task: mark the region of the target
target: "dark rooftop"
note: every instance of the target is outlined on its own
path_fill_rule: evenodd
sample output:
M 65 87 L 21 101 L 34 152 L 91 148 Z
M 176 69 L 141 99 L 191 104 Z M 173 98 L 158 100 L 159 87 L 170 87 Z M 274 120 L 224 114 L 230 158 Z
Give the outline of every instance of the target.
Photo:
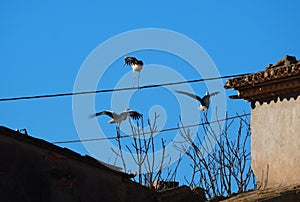
M 125 177 L 129 177 L 129 175 L 125 173 L 124 173 L 117 170 L 121 170 L 121 168 L 111 165 L 102 162 L 92 157 L 87 155 L 83 156 L 69 149 L 60 147 L 44 140 L 33 137 L 26 134 L 20 133 L 22 132 L 12 130 L 3 126 L 0 126 L 0 133 L 2 136 L 6 136 L 9 138 L 13 138 L 23 142 L 26 143 L 34 145 L 48 150 L 54 151 L 60 154 L 68 157 L 99 168 L 111 171 L 112 172 L 121 175 Z

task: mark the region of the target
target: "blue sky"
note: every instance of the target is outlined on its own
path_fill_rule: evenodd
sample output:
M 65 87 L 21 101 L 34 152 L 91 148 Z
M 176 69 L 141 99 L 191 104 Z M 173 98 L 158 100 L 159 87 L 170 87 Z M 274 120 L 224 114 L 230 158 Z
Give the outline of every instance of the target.
M 154 1 L 150 2 L 136 1 L 125 1 L 121 2 L 113 1 L 13 1 L 0 1 L 0 62 L 2 79 L 0 81 L 0 98 L 72 92 L 77 75 L 83 63 L 92 51 L 103 42 L 121 33 L 137 29 L 150 28 L 157 28 L 175 31 L 188 37 L 200 45 L 212 59 L 221 75 L 228 75 L 261 71 L 270 63 L 274 63 L 287 54 L 299 57 L 300 53 L 299 44 L 300 33 L 298 8 L 300 3 L 295 0 L 261 1 L 257 0 L 249 1 Z M 0 124 L 13 129 L 20 128 L 26 128 L 30 135 L 52 142 L 79 138 L 74 124 L 72 112 L 72 97 L 62 97 L 31 100 L 0 102 Z M 179 114 L 176 108 L 178 103 L 169 104 L 173 98 L 172 92 L 161 89 L 136 92 L 130 105 L 144 112 L 156 105 L 161 105 L 167 114 L 173 113 L 171 119 L 166 121 L 165 128 L 176 126 Z M 187 79 L 197 79 L 189 69 L 189 64 L 173 56 L 155 51 L 141 51 L 132 54 L 144 59 L 149 63 L 167 65 L 173 68 Z M 107 71 L 102 83 L 99 83 L 98 88 L 114 88 L 119 78 L 126 73 L 131 72 L 130 68 L 122 67 L 122 58 L 118 59 Z M 237 101 L 227 100 L 227 110 L 230 115 L 250 111 L 250 105 L 241 100 Z M 110 108 L 111 94 L 96 95 L 96 105 L 94 106 L 97 111 Z M 106 116 L 97 119 L 107 136 L 111 136 L 115 134 L 114 126 L 108 125 Z M 88 153 L 80 143 L 63 145 L 82 154 Z M 204 94 L 206 90 L 202 83 L 192 85 L 197 94 Z M 231 91 L 226 91 L 227 96 L 236 93 Z

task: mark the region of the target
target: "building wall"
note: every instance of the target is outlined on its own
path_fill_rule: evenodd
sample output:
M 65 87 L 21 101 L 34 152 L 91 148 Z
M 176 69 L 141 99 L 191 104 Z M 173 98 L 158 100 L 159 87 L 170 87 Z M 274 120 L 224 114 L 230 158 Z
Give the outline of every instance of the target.
M 264 102 L 261 106 L 258 102 L 254 103 L 256 108 L 252 109 L 251 120 L 252 135 L 251 142 L 252 164 L 252 168 L 259 184 L 263 188 L 300 183 L 300 96 L 296 100 L 292 98 L 289 100 L 284 99 L 283 101 L 278 100 L 277 102 L 272 101 L 268 104 Z

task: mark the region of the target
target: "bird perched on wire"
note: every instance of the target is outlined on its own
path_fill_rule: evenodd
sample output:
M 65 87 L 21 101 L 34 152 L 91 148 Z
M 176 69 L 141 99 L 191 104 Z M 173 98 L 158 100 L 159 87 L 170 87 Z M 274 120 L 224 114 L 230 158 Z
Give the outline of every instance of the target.
M 132 68 L 134 75 L 134 79 L 133 86 L 134 86 L 136 78 L 136 73 L 134 72 L 138 72 L 138 86 L 139 88 L 140 72 L 141 71 L 143 67 L 143 63 L 144 64 L 142 60 L 139 60 L 134 57 L 128 56 L 124 58 L 125 63 L 124 64 L 123 66 L 128 65 L 130 65 Z
M 206 95 L 203 97 L 202 98 L 198 96 L 187 92 L 181 91 L 176 90 L 177 93 L 184 94 L 193 98 L 199 101 L 201 105 L 200 106 L 198 109 L 202 111 L 204 111 L 208 110 L 210 103 L 210 97 L 216 95 L 220 93 L 221 92 L 216 92 L 210 93 L 206 92 Z
M 143 115 L 137 112 L 138 111 L 131 110 L 127 108 L 123 112 L 119 114 L 109 110 L 102 111 L 94 114 L 90 116 L 92 118 L 97 116 L 106 115 L 112 118 L 109 122 L 111 124 L 115 123 L 116 124 L 117 136 L 119 139 L 120 135 L 120 125 L 122 121 L 126 120 L 129 115 L 132 119 L 137 120 L 141 118 L 142 118 Z

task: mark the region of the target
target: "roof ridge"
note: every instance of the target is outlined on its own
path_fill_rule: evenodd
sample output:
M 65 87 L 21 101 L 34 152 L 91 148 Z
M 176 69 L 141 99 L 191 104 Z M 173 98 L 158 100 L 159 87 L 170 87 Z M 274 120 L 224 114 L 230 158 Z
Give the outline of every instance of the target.
M 298 63 L 299 61 L 298 62 L 295 56 L 286 55 L 285 57 L 279 60 L 275 63 L 274 64 L 270 64 L 266 67 L 265 71 L 266 70 L 273 68 L 277 68 L 280 67 L 289 66 L 289 65 Z

